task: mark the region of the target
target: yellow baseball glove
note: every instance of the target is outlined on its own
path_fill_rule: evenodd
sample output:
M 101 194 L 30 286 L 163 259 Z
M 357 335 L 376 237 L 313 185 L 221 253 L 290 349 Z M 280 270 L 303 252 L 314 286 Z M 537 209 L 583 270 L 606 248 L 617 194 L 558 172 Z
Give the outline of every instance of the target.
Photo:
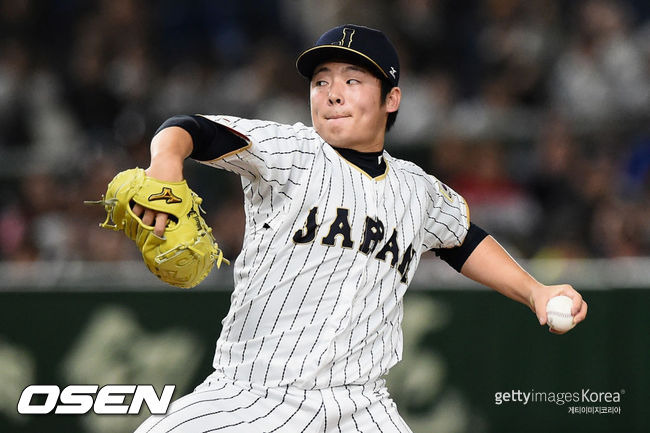
M 222 263 L 231 264 L 224 257 L 213 236 L 212 231 L 200 214 L 202 199 L 188 187 L 187 182 L 163 182 L 147 176 L 142 168 L 135 168 L 118 173 L 109 184 L 106 194 L 98 201 L 86 201 L 85 204 L 102 204 L 107 212 L 107 217 L 100 227 L 123 232 L 136 243 L 142 254 L 145 264 L 151 272 L 163 281 L 180 288 L 192 288 L 205 279 L 216 262 L 218 269 Z M 132 206 L 136 203 L 146 208 L 169 214 L 167 226 L 162 239 L 153 233 L 154 226 L 145 225 L 140 218 L 133 213 Z

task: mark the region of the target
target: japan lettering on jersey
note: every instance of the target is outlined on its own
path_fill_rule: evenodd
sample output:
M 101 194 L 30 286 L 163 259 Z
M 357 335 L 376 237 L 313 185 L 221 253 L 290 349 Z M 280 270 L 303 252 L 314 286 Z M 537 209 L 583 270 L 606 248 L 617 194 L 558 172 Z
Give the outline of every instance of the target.
M 342 157 L 310 127 L 223 116 L 205 116 L 247 140 L 246 147 L 204 164 L 240 174 L 245 198 L 246 230 L 242 250 L 234 265 L 235 288 L 216 348 L 214 367 L 230 378 L 270 386 L 290 385 L 310 389 L 349 384 L 363 384 L 381 377 L 402 357 L 402 298 L 423 252 L 433 248 L 446 248 L 461 245 L 469 227 L 469 212 L 464 198 L 413 163 L 394 158 L 384 151 L 387 170 L 382 176 L 372 178 Z

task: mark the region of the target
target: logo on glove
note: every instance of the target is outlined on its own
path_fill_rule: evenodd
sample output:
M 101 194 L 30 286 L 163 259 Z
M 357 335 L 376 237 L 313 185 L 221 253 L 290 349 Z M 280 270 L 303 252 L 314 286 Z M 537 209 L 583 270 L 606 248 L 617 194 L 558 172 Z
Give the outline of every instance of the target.
M 150 195 L 148 198 L 149 201 L 165 200 L 167 204 L 180 203 L 182 202 L 182 199 L 173 194 L 171 188 L 167 187 L 163 187 L 160 193 Z

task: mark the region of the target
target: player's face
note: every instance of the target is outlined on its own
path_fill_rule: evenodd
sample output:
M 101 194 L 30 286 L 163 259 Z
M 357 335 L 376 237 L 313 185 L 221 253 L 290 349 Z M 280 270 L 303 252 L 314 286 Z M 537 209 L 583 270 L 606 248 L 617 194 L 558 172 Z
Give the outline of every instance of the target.
M 334 146 L 364 151 L 378 151 L 383 149 L 386 122 L 388 113 L 397 110 L 400 96 L 398 88 L 392 89 L 385 101 L 381 101 L 381 81 L 364 68 L 349 63 L 327 62 L 320 65 L 315 69 L 310 86 L 310 100 L 312 123 L 316 131 L 325 141 Z

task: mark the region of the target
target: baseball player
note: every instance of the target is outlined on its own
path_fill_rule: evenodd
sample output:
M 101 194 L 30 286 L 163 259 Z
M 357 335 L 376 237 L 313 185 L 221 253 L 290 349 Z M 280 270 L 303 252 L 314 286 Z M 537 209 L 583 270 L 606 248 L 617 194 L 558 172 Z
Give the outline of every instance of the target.
M 575 324 L 586 318 L 587 305 L 570 285 L 544 286 L 523 270 L 492 237 L 471 222 L 465 199 L 414 163 L 392 157 L 384 148 L 385 134 L 395 120 L 401 99 L 399 58 L 392 44 L 381 31 L 355 25 L 345 25 L 329 30 L 297 58 L 297 70 L 309 80 L 312 126 L 292 125 L 220 115 L 178 115 L 164 122 L 152 140 L 148 176 L 170 182 L 183 180 L 183 162 L 187 156 L 213 167 L 239 174 L 245 198 L 246 228 L 242 251 L 234 263 L 235 286 L 214 355 L 214 372 L 190 394 L 175 401 L 166 415 L 149 417 L 136 433 L 228 432 L 409 432 L 381 378 L 400 360 L 402 349 L 402 299 L 424 251 L 432 250 L 462 274 L 530 307 L 541 324 L 546 324 L 545 306 L 549 298 L 562 293 L 572 298 Z M 138 205 L 132 210 L 160 236 L 164 235 L 168 215 Z

